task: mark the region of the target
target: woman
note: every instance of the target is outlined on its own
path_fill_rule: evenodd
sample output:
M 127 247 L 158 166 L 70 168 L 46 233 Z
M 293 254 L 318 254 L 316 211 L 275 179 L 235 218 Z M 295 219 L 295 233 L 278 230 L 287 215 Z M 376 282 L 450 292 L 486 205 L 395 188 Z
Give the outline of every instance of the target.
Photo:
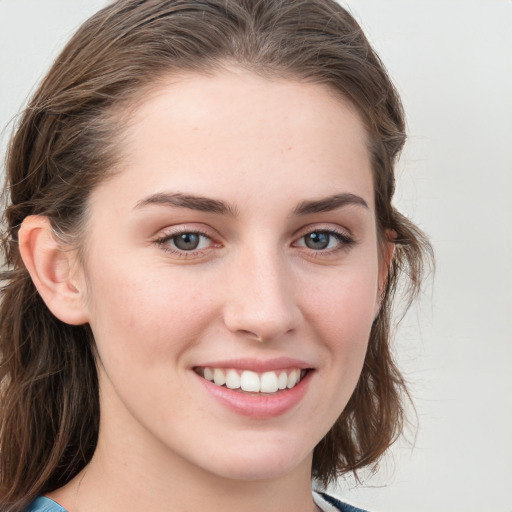
M 267 511 L 355 510 L 325 495 L 311 493 L 312 476 L 325 485 L 339 475 L 375 464 L 401 431 L 406 388 L 389 350 L 390 308 L 399 277 L 405 272 L 411 298 L 421 281 L 422 259 L 430 249 L 421 232 L 393 208 L 394 164 L 405 138 L 401 103 L 384 69 L 353 17 L 331 0 L 204 0 L 119 0 L 87 20 L 63 50 L 26 109 L 10 145 L 7 165 L 4 292 L 1 314 L 1 508 L 6 511 L 222 510 Z

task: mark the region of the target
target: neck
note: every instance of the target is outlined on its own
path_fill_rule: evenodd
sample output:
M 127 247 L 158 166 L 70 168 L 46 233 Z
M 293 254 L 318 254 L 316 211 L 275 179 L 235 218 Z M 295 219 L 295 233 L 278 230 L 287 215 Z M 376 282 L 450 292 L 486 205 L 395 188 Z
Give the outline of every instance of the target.
M 276 474 L 269 478 L 257 478 L 245 480 L 237 480 L 213 474 L 170 451 L 163 446 L 135 445 L 116 430 L 114 435 L 109 435 L 109 430 L 102 427 L 96 451 L 91 461 L 85 469 L 64 487 L 47 495 L 71 512 L 111 512 L 117 510 L 128 512 L 144 510 L 156 510 L 164 512 L 191 512 L 207 510 L 211 512 L 281 512 L 286 509 L 300 512 L 312 512 L 316 510 L 311 493 L 311 455 L 291 471 L 283 475 Z
M 300 467 L 292 473 L 279 478 L 251 481 L 240 481 L 207 475 L 199 468 L 184 468 L 184 464 L 174 464 L 162 473 L 155 465 L 138 465 L 136 471 L 131 470 L 132 466 L 114 465 L 112 460 L 107 462 L 98 451 L 89 465 L 74 479 L 64 487 L 48 495 L 70 512 L 111 512 L 118 509 L 127 512 L 146 510 L 158 510 L 164 512 L 191 512 L 207 510 L 211 512 L 233 512 L 243 510 L 247 512 L 281 512 L 285 510 L 293 510 L 299 512 L 312 512 L 317 510 L 312 501 L 310 471 Z

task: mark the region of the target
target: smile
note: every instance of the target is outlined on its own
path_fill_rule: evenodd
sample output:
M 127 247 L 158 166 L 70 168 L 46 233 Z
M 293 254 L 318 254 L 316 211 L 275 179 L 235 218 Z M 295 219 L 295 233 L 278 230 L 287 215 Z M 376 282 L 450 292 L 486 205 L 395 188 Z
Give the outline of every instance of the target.
M 307 370 L 296 368 L 259 373 L 248 370 L 239 370 L 232 368 L 197 367 L 193 370 L 199 375 L 205 379 L 220 387 L 252 393 L 276 393 L 288 389 L 294 388 L 307 374 Z

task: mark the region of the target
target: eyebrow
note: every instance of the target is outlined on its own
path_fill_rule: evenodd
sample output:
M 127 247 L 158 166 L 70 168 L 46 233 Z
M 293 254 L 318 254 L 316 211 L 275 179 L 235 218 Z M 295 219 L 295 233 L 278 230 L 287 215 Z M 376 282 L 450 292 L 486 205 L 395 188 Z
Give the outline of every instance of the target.
M 352 205 L 359 206 L 369 210 L 369 207 L 366 201 L 361 197 L 357 195 L 349 193 L 342 193 L 316 200 L 310 200 L 301 202 L 294 210 L 294 214 L 300 216 L 316 213 L 332 211 L 339 208 Z
M 136 204 L 134 209 L 139 209 L 151 205 L 159 205 L 179 207 L 194 210 L 222 215 L 228 215 L 234 217 L 238 216 L 238 209 L 234 206 L 224 201 L 201 196 L 182 193 L 156 193 L 140 201 Z M 342 193 L 315 200 L 309 200 L 299 203 L 293 212 L 293 215 L 302 216 L 310 214 L 330 211 L 347 206 L 354 205 L 369 209 L 367 202 L 361 197 L 357 195 L 349 193 Z
M 237 208 L 223 201 L 205 197 L 181 193 L 156 193 L 140 201 L 136 204 L 135 209 L 139 209 L 151 205 L 164 205 L 184 208 L 222 215 L 229 215 L 235 217 L 238 215 Z

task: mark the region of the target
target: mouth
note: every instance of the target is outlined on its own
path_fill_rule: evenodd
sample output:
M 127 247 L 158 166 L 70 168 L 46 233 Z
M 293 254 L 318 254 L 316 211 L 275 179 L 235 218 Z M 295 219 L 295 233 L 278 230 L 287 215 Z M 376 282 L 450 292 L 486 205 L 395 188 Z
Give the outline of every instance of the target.
M 302 380 L 311 370 L 309 369 L 293 368 L 262 372 L 261 373 L 249 370 L 242 370 L 234 368 L 200 367 L 195 367 L 194 370 L 199 376 L 219 387 L 223 387 L 228 389 L 242 393 L 261 394 L 276 394 L 293 388 L 299 384 Z

